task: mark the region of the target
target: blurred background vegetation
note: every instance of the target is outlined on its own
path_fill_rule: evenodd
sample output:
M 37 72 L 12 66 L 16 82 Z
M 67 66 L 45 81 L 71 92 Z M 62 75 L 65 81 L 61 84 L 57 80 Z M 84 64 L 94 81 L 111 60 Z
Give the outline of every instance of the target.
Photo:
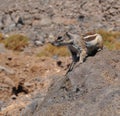
M 22 51 L 24 47 L 25 48 L 28 44 L 29 38 L 27 36 L 19 34 L 15 34 L 11 35 L 10 36 L 5 38 L 1 33 L 0 36 L 0 42 L 3 43 L 4 43 L 5 47 L 12 50 L 18 51 Z
M 29 38 L 27 36 L 19 34 L 14 34 L 7 37 L 4 37 L 2 33 L 0 33 L 0 43 L 3 43 L 7 49 L 9 49 L 17 51 L 22 51 L 27 45 L 28 47 L 29 42 Z M 116 31 L 111 31 L 111 32 L 104 30 L 97 30 L 96 32 L 102 35 L 104 42 L 104 46 L 108 48 L 110 50 L 120 50 L 120 32 Z M 45 44 L 43 48 L 43 49 L 36 55 L 40 57 L 45 56 L 52 56 L 56 55 L 61 56 L 68 56 L 71 54 L 67 51 L 69 50 L 65 47 L 59 47 L 59 48 L 50 44 Z

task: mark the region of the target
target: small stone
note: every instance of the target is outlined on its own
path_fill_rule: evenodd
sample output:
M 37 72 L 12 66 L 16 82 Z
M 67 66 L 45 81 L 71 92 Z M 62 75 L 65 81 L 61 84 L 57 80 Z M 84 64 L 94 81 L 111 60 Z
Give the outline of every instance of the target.
M 12 95 L 11 98 L 12 99 L 14 100 L 18 97 L 16 95 Z
M 43 42 L 39 40 L 35 40 L 37 41 L 34 41 L 34 44 L 37 46 L 42 46 L 43 44 Z
M 11 69 L 9 69 L 3 66 L 0 66 L 0 71 L 3 71 L 7 74 L 12 74 L 10 75 L 14 74 L 14 71 Z

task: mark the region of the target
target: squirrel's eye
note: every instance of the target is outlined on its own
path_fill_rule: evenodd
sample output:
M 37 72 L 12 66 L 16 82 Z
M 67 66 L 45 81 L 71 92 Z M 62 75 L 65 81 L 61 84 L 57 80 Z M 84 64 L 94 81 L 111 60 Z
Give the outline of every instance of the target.
M 55 41 L 59 42 L 63 41 L 63 37 L 62 36 L 58 36 L 57 40 Z
M 57 40 L 61 40 L 62 38 L 62 36 L 58 36 Z

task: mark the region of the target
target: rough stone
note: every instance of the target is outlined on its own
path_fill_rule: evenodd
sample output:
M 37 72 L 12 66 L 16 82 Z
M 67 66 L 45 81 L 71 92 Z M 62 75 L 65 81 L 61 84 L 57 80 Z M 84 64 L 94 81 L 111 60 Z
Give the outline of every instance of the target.
M 0 66 L 0 71 L 3 71 L 7 74 L 14 74 L 14 71 L 3 66 Z
M 64 77 L 57 77 L 52 85 L 49 89 L 49 91 L 46 96 L 42 103 L 38 101 L 38 104 L 35 109 L 34 107 L 32 113 L 29 114 L 30 108 L 26 109 L 22 116 L 27 116 L 28 113 L 29 115 L 30 116 L 35 116 L 40 114 L 42 116 L 49 116 L 47 115 L 54 116 L 58 115 L 67 116 L 102 116 L 110 116 L 112 113 L 112 116 L 119 116 L 120 95 L 120 85 L 119 87 L 120 79 L 120 68 L 116 68 L 120 65 L 119 56 L 119 51 L 117 52 L 111 52 L 105 49 L 104 50 L 98 53 L 93 57 L 88 57 L 88 58 L 85 63 L 81 64 L 77 67 L 71 72 L 67 75 L 67 78 L 63 76 Z M 115 63 L 115 59 L 119 61 Z
M 35 37 L 35 32 L 39 33 L 41 30 L 41 32 L 49 34 L 50 32 L 52 33 L 56 33 L 60 31 L 58 30 L 62 30 L 62 32 L 64 32 L 66 28 L 66 26 L 70 27 L 70 26 L 74 25 L 75 29 L 72 30 L 75 31 L 73 30 L 79 31 L 82 33 L 94 30 L 103 29 L 108 29 L 113 28 L 113 30 L 120 30 L 120 21 L 119 23 L 120 15 L 120 0 L 114 1 L 109 0 L 105 1 L 99 0 L 96 1 L 92 0 L 86 1 L 88 0 L 79 0 L 71 1 L 67 0 L 66 2 L 64 1 L 55 1 L 50 0 L 42 1 L 34 0 L 34 2 L 31 0 L 25 0 L 27 1 L 21 0 L 20 2 L 16 1 L 10 0 L 9 1 L 5 0 L 4 3 L 1 0 L 2 4 L 0 6 L 1 12 L 0 19 L 0 26 L 2 31 L 6 33 L 10 33 L 15 31 L 18 32 L 24 32 L 28 35 L 30 35 L 30 33 L 34 33 L 33 37 L 34 35 Z M 16 27 L 17 26 L 12 26 L 17 23 L 19 22 L 20 25 Z M 34 28 L 34 30 L 29 30 L 29 28 Z M 25 31 L 28 30 L 30 31 Z

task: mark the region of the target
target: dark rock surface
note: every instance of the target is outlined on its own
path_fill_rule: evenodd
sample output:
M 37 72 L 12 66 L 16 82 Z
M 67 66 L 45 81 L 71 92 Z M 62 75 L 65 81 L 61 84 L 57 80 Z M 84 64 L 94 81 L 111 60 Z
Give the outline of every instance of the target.
M 59 77 L 55 77 L 53 83 L 49 89 L 49 90 L 45 99 L 41 102 L 38 98 L 37 102 L 33 101 L 26 109 L 22 111 L 21 116 L 119 116 L 120 110 L 120 51 L 115 52 L 109 51 L 105 48 L 104 50 L 98 53 L 93 57 L 88 57 L 88 59 L 82 64 L 77 67 L 71 72 L 68 75 L 68 80 L 67 78 L 66 80 L 64 76 Z

